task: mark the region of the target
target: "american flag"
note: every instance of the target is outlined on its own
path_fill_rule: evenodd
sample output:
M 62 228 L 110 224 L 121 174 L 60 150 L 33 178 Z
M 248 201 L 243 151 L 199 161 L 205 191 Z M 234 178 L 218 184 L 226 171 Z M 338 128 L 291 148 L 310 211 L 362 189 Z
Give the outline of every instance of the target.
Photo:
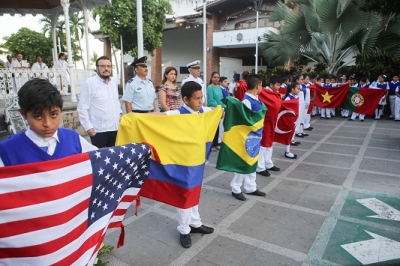
M 0 265 L 92 265 L 105 235 L 107 228 L 112 227 L 121 227 L 124 214 L 137 195 L 142 185 L 148 177 L 151 153 L 147 145 L 134 143 L 123 146 L 105 148 L 52 161 L 0 168 Z

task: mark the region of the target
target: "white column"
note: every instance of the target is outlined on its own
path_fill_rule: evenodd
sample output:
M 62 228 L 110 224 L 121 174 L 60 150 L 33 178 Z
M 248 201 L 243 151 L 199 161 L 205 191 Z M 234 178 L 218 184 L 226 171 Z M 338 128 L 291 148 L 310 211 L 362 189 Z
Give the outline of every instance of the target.
M 88 34 L 88 24 L 89 20 L 88 11 L 85 0 L 83 0 L 82 2 L 81 0 L 83 10 L 84 18 L 84 30 L 86 46 L 87 63 L 87 67 L 88 71 L 91 67 L 90 64 L 90 48 Z
M 258 74 L 258 38 L 259 22 L 259 13 L 257 8 L 256 17 L 256 46 L 255 63 L 255 73 L 253 74 Z
M 55 63 L 58 58 L 57 51 L 57 41 L 56 28 L 58 17 L 58 11 L 57 11 L 53 9 L 51 12 L 51 30 L 53 45 L 53 64 Z
M 70 78 L 71 96 L 71 101 L 73 102 L 77 102 L 77 98 L 75 93 L 74 80 L 73 70 L 74 66 L 72 56 L 71 40 L 70 31 L 69 12 L 69 8 L 70 4 L 69 0 L 60 0 L 63 8 L 65 20 L 66 41 L 67 43 L 68 64 Z
M 143 35 L 143 24 L 142 5 L 142 0 L 138 0 L 136 1 L 137 9 L 137 38 L 138 54 L 138 58 L 142 57 L 144 54 Z
M 207 76 L 207 46 L 207 25 L 206 8 L 207 0 L 204 0 L 203 9 L 203 74 L 203 80 L 206 84 Z M 205 95 L 204 97 L 206 97 Z

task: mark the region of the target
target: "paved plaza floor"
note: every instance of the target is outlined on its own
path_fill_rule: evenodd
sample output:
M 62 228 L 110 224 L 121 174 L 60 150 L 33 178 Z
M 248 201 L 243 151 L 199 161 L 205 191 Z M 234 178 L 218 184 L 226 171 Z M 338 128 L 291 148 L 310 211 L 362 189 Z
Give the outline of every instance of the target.
M 299 156 L 296 160 L 285 159 L 283 145 L 274 145 L 273 159 L 276 166 L 281 168 L 281 172 L 272 172 L 271 177 L 257 176 L 258 188 L 267 193 L 266 197 L 247 196 L 248 200 L 243 202 L 232 197 L 229 184 L 233 174 L 215 169 L 217 152 L 213 153 L 206 167 L 199 209 L 203 224 L 216 228 L 212 235 L 192 234 L 192 248 L 186 249 L 180 246 L 175 208 L 164 204 L 143 198 L 138 215 L 134 217 L 132 209 L 125 217 L 125 245 L 101 257 L 110 265 L 150 265 L 199 265 L 204 266 L 227 265 L 371 265 L 400 265 L 400 123 L 384 119 L 379 121 L 368 119 L 363 123 L 340 118 L 325 120 L 314 118 L 312 124 L 314 129 L 307 138 L 297 139 L 303 143 L 291 150 Z M 108 230 L 105 244 L 116 245 L 120 230 Z

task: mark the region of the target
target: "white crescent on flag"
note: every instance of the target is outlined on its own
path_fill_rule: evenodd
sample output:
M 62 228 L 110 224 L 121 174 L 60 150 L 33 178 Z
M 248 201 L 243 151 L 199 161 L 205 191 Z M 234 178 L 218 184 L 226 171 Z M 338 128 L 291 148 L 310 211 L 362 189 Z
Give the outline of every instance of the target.
M 292 129 L 288 131 L 284 131 L 280 129 L 279 130 L 278 124 L 281 117 L 286 114 L 289 113 L 294 114 L 292 115 L 296 116 L 295 112 L 291 110 L 285 110 L 281 111 L 278 115 L 277 121 L 275 129 L 275 132 L 279 134 L 286 134 L 292 131 L 294 129 Z

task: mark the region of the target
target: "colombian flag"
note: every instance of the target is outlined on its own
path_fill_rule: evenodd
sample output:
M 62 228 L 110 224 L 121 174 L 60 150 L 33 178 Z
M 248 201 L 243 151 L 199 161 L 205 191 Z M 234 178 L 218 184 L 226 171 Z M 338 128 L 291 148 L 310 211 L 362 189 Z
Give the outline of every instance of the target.
M 263 128 L 264 118 L 267 109 L 263 103 L 263 109 L 257 112 L 254 112 L 249 109 L 241 102 L 231 97 L 228 97 L 222 100 L 226 105 L 226 111 L 224 121 L 224 134 L 217 162 L 217 169 L 245 174 L 252 173 L 256 171 Z
M 140 191 L 140 195 L 149 198 L 183 209 L 197 205 L 199 201 L 205 165 L 207 159 L 211 152 L 211 144 L 222 115 L 222 107 L 218 107 L 210 112 L 199 114 L 191 114 L 166 116 L 157 114 L 145 114 L 131 113 L 123 116 L 118 131 L 116 145 L 121 145 L 134 142 L 144 142 L 149 144 L 154 148 L 153 157 L 151 161 L 149 177 Z

